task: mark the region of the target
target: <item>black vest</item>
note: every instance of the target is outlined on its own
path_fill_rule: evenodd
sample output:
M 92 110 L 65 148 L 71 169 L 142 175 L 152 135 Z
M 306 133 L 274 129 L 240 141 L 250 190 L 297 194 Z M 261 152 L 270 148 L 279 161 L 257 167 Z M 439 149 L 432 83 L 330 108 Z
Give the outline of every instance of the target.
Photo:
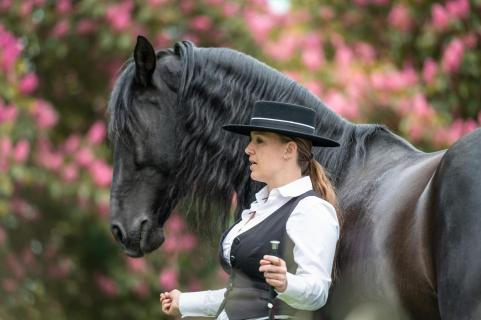
M 225 295 L 224 308 L 230 320 L 241 320 L 268 316 L 268 302 L 272 301 L 270 295 L 270 286 L 266 283 L 263 275 L 259 270 L 259 262 L 263 256 L 272 254 L 270 240 L 280 240 L 278 256 L 285 260 L 288 272 L 295 274 L 297 267 L 293 257 L 293 242 L 288 236 L 286 230 L 286 224 L 290 215 L 301 199 L 310 196 L 318 196 L 314 191 L 310 190 L 290 200 L 261 222 L 250 229 L 238 235 L 233 241 L 231 248 L 230 262 L 231 266 L 224 260 L 222 245 L 224 238 L 233 226 L 224 232 L 221 238 L 219 249 L 219 254 L 222 267 L 230 276 L 230 282 Z M 294 309 L 279 299 L 274 297 L 274 310 L 276 315 L 290 315 L 299 319 L 312 319 L 312 312 Z M 240 221 L 239 219 L 234 225 Z

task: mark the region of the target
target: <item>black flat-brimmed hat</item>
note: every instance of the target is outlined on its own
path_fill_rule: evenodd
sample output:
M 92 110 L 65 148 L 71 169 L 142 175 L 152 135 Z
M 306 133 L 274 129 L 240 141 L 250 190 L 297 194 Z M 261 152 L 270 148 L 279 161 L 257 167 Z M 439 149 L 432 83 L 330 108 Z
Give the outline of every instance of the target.
M 314 123 L 315 117 L 315 112 L 310 108 L 294 104 L 271 101 L 256 101 L 253 112 L 249 125 L 237 124 L 232 124 L 224 125 L 222 128 L 228 131 L 249 136 L 251 131 L 264 131 L 278 133 L 286 136 L 303 138 L 311 141 L 313 146 L 322 147 L 338 147 L 339 143 L 335 141 L 315 134 L 315 127 Z

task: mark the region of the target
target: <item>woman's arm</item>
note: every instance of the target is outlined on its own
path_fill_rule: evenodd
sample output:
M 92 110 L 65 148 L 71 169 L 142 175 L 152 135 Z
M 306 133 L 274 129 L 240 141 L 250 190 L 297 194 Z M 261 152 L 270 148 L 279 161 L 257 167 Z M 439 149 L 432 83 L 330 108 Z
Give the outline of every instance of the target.
M 179 305 L 179 309 L 182 317 L 193 316 L 205 316 L 203 317 L 215 316 L 217 311 L 223 300 L 226 289 L 213 290 L 209 290 L 196 292 L 188 292 L 180 294 Z
M 323 306 L 326 302 L 331 281 L 331 273 L 337 241 L 339 237 L 339 226 L 335 210 L 330 204 L 316 197 L 308 197 L 301 200 L 288 219 L 286 226 L 287 234 L 294 243 L 293 256 L 298 267 L 295 274 L 287 272 L 287 286 L 284 292 L 278 293 L 278 298 L 295 308 L 305 310 L 316 310 Z

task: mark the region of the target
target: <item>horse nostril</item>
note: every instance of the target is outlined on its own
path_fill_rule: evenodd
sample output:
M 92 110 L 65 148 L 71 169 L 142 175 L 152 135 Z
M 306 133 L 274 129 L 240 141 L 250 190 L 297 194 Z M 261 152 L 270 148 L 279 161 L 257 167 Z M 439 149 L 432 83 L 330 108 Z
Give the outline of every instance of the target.
M 111 231 L 114 237 L 114 239 L 122 244 L 124 243 L 125 238 L 123 234 L 122 230 L 120 226 L 116 224 L 115 224 L 111 226 Z

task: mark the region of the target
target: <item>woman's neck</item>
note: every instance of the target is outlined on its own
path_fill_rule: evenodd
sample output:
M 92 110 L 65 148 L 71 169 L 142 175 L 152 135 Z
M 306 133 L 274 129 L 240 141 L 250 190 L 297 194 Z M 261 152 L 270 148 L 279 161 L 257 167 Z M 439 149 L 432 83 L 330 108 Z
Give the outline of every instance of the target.
M 302 177 L 302 174 L 300 168 L 298 170 L 286 171 L 279 172 L 279 174 L 271 180 L 272 181 L 267 182 L 267 187 L 268 195 L 274 188 L 278 188 L 290 183 Z

